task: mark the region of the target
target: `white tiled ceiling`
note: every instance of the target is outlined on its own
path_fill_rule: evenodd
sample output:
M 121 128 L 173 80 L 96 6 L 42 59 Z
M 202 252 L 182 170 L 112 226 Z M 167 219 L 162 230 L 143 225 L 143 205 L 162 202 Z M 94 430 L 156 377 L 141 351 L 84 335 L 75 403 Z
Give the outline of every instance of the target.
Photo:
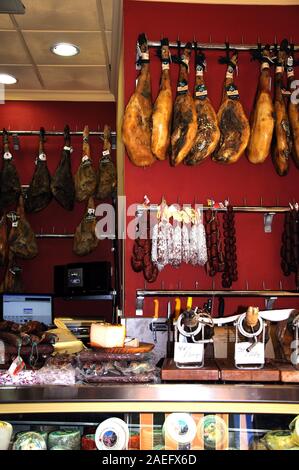
M 55 90 L 60 99 L 76 99 L 81 90 L 88 93 L 89 99 L 100 100 L 115 100 L 115 91 L 110 88 L 111 79 L 110 74 L 117 73 L 117 65 L 112 63 L 115 59 L 112 48 L 119 43 L 120 31 L 112 31 L 112 25 L 117 15 L 122 15 L 122 0 L 23 0 L 26 10 L 25 15 L 14 15 L 0 14 L 0 73 L 6 72 L 15 74 L 19 82 L 15 85 L 6 87 L 6 95 L 14 100 L 14 91 L 18 90 L 17 99 L 30 99 L 30 94 L 42 90 L 39 97 L 44 95 L 44 99 L 55 99 Z M 69 42 L 79 46 L 80 54 L 73 57 L 65 58 L 54 55 L 50 50 L 51 46 L 58 42 Z

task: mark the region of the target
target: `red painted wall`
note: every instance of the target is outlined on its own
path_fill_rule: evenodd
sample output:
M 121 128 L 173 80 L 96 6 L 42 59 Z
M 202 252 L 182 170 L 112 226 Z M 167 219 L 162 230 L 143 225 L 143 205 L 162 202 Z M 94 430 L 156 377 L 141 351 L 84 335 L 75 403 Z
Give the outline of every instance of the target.
M 223 43 L 227 37 L 230 42 L 235 42 L 255 43 L 260 36 L 262 42 L 273 43 L 276 35 L 279 42 L 286 36 L 298 44 L 299 7 L 228 6 L 137 2 L 124 0 L 125 98 L 126 104 L 134 90 L 136 74 L 135 67 L 135 45 L 139 32 L 145 32 L 149 40 L 159 40 L 164 35 L 174 42 L 179 34 L 180 41 L 210 41 Z M 217 201 L 229 198 L 233 205 L 254 205 L 271 205 L 286 205 L 298 196 L 299 173 L 291 162 L 290 174 L 282 179 L 276 174 L 270 158 L 261 167 L 250 164 L 244 155 L 237 164 L 225 167 L 208 160 L 200 167 L 189 167 L 182 165 L 173 169 L 167 161 L 155 163 L 150 169 L 135 168 L 127 158 L 125 165 L 125 187 L 128 205 L 142 202 L 145 193 L 153 203 L 159 203 L 163 194 L 169 203 L 182 203 L 205 202 L 209 197 Z M 295 289 L 294 277 L 285 278 L 280 269 L 280 243 L 284 216 L 275 215 L 272 234 L 264 234 L 262 215 L 250 214 L 241 214 L 236 216 L 239 270 L 239 281 L 233 284 L 233 289 L 245 289 L 247 280 L 249 289 L 278 289 L 281 281 L 284 289 Z M 158 281 L 147 287 L 154 288 L 177 289 L 180 281 L 182 289 L 193 289 L 197 280 L 201 289 L 212 289 L 212 279 L 206 275 L 204 269 L 184 265 L 178 270 L 168 267 L 159 275 Z M 252 107 L 259 74 L 259 64 L 250 61 L 249 52 L 242 52 L 240 56 L 237 81 L 242 102 L 248 116 Z M 209 95 L 216 109 L 220 106 L 225 67 L 217 63 L 220 52 L 206 52 L 208 64 L 206 79 Z M 143 275 L 133 273 L 130 264 L 133 241 L 126 241 L 126 289 L 125 312 L 127 316 L 135 316 L 135 290 L 144 286 Z M 160 64 L 154 50 L 150 50 L 153 99 L 157 96 L 159 86 Z M 231 313 L 241 304 L 253 303 L 264 307 L 263 300 L 254 299 L 241 301 L 227 302 L 226 315 Z M 299 307 L 299 300 L 278 301 L 277 306 Z M 178 66 L 173 64 L 171 70 L 174 94 L 178 75 Z M 152 315 L 152 301 L 147 300 L 145 310 L 146 315 Z M 191 63 L 190 89 L 193 90 L 194 78 L 194 68 Z M 215 288 L 221 288 L 221 276 L 215 277 Z M 166 300 L 163 304 L 159 314 L 166 316 Z
M 12 101 L 0 106 L 0 126 L 16 130 L 38 130 L 42 125 L 47 130 L 63 130 L 65 124 L 69 124 L 71 130 L 82 130 L 85 124 L 89 125 L 90 130 L 103 130 L 105 124 L 111 125 L 111 130 L 115 130 L 115 103 L 40 102 L 21 102 Z M 76 256 L 72 251 L 73 239 L 38 239 L 39 254 L 34 260 L 19 262 L 23 269 L 23 276 L 25 291 L 33 293 L 53 292 L 53 266 L 59 264 L 65 264 L 73 262 L 84 262 L 102 260 L 112 260 L 111 253 L 111 241 L 100 241 L 97 249 L 90 255 L 83 257 Z M 65 211 L 54 199 L 47 208 L 39 213 L 26 216 L 35 232 L 54 233 L 74 233 L 75 228 L 80 222 L 85 210 L 85 203 L 77 203 L 72 212 Z M 14 159 L 22 184 L 29 184 L 34 170 L 34 163 L 38 150 L 38 137 L 20 137 L 20 151 L 13 151 Z M 55 315 L 71 315 L 100 316 L 109 315 L 111 310 L 109 303 L 99 302 L 67 302 L 60 300 L 55 300 Z M 50 173 L 54 173 L 59 161 L 63 142 L 63 137 L 48 137 L 45 147 Z M 77 170 L 82 156 L 82 138 L 73 136 L 72 145 L 74 150 L 72 154 L 72 168 L 74 174 Z M 98 137 L 90 137 L 92 157 L 96 169 L 102 147 L 102 143 Z

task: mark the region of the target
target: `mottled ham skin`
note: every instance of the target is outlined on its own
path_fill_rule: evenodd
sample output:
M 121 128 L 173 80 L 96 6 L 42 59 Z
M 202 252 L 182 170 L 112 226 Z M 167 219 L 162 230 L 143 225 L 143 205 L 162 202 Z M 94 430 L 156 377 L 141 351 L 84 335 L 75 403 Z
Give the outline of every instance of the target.
M 163 64 L 163 60 L 168 62 L 170 58 L 169 48 L 167 38 L 162 41 L 161 57 L 162 61 L 162 73 L 159 93 L 154 106 L 152 121 L 152 130 L 151 147 L 153 155 L 159 160 L 166 160 L 170 146 L 171 124 L 173 109 L 173 101 L 170 77 L 169 64 Z
M 185 94 L 178 94 L 176 98 L 174 106 L 173 125 L 173 129 L 171 137 L 172 154 L 171 155 L 171 165 L 176 166 L 184 160 L 192 149 L 197 133 L 197 117 L 195 105 L 193 98 L 188 90 Z M 184 82 L 188 88 L 188 66 L 181 62 L 180 69 L 178 87 Z M 191 52 L 191 44 L 187 44 L 182 59 L 189 63 Z
M 96 198 L 102 200 L 112 196 L 116 189 L 117 185 L 117 174 L 115 166 L 111 158 L 111 130 L 109 126 L 105 125 L 104 130 L 104 141 L 103 150 L 110 153 L 107 155 L 103 155 L 99 162 L 98 175 L 97 180 L 98 182 L 96 192 Z
M 295 79 L 294 74 L 290 74 L 288 78 L 288 82 L 290 93 L 291 91 L 291 96 L 288 107 L 288 115 L 292 134 L 293 140 L 293 147 L 292 154 L 293 160 L 297 168 L 299 169 L 299 105 L 298 100 L 299 102 L 299 96 L 297 91 L 292 98 L 292 93 L 294 92 L 294 88 L 292 88 L 292 84 Z
M 97 184 L 97 178 L 96 173 L 92 165 L 92 162 L 90 157 L 89 134 L 89 127 L 85 125 L 83 133 L 83 153 L 82 160 L 76 173 L 74 179 L 76 199 L 79 203 L 86 200 L 95 193 L 96 188 Z
M 135 92 L 131 97 L 126 107 L 123 120 L 122 133 L 123 141 L 130 159 L 133 164 L 137 166 L 144 167 L 152 165 L 156 160 L 151 149 L 151 138 L 152 116 L 153 108 L 152 104 L 151 85 L 149 63 L 142 63 L 140 75 L 139 75 Z M 146 38 L 142 35 L 139 39 L 140 48 L 142 53 L 148 53 L 148 48 Z
M 0 209 L 3 209 L 13 204 L 17 203 L 19 197 L 21 193 L 21 186 L 18 174 L 15 166 L 12 159 L 7 159 L 3 158 L 3 166 L 0 175 Z M 8 135 L 6 130 L 4 128 L 3 133 L 3 148 L 4 154 L 9 151 Z
M 74 239 L 73 252 L 79 256 L 83 256 L 87 255 L 96 249 L 98 245 L 99 240 L 96 235 L 95 228 L 96 230 L 96 217 L 89 214 L 89 209 L 94 211 L 95 207 L 94 201 L 92 197 L 90 197 L 87 206 L 85 215 L 80 224 L 76 229 Z
M 229 76 L 226 76 L 223 93 L 222 103 L 217 115 L 221 135 L 218 147 L 213 155 L 213 160 L 218 163 L 231 164 L 236 163 L 242 155 L 247 147 L 250 135 L 250 126 L 242 105 L 238 97 L 235 99 L 227 95 L 227 88 L 234 83 L 233 75 Z M 237 54 L 235 53 L 231 59 L 232 63 L 237 64 Z
M 1 218 L 0 223 L 0 266 L 4 266 L 6 262 L 8 249 L 8 245 L 7 240 L 8 236 L 7 223 L 7 217 L 5 213 Z
M 19 204 L 17 210 L 17 226 L 12 226 L 10 232 L 8 241 L 10 250 L 14 255 L 24 259 L 31 259 L 35 257 L 38 253 L 38 249 L 36 241 L 35 235 L 28 221 L 26 220 L 24 212 L 24 205 L 22 195 L 19 199 Z
M 247 151 L 248 160 L 252 163 L 255 164 L 263 163 L 270 154 L 274 127 L 274 107 L 270 90 L 271 76 L 269 65 L 265 62 L 262 66 L 256 98 L 253 112 L 251 116 L 251 134 Z M 270 56 L 270 52 L 266 50 L 262 53 L 266 58 Z

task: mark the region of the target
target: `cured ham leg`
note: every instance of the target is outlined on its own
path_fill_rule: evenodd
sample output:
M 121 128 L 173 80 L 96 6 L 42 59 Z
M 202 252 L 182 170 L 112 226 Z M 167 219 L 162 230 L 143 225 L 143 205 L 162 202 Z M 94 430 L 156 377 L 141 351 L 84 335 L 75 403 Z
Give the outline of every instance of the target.
M 81 202 L 86 200 L 93 195 L 96 189 L 97 181 L 96 173 L 92 165 L 92 161 L 90 157 L 89 132 L 89 127 L 85 125 L 83 133 L 83 154 L 81 162 L 79 167 L 76 173 L 74 178 L 76 198 L 77 202 Z
M 9 259 L 4 279 L 0 287 L 0 292 L 9 293 L 22 293 L 24 290 L 21 274 L 23 269 L 16 265 L 13 253 L 11 251 L 9 254 Z
M 137 83 L 136 89 L 129 101 L 126 107 L 123 120 L 122 133 L 123 140 L 129 157 L 132 163 L 137 166 L 143 167 L 152 165 L 156 160 L 151 150 L 151 138 L 152 110 L 153 112 L 151 89 L 151 84 L 149 64 L 149 53 L 146 36 L 142 33 L 137 40 L 139 44 L 142 56 L 141 63 L 141 71 Z
M 283 41 L 279 49 L 275 75 L 275 99 L 274 103 L 275 115 L 275 130 L 273 144 L 272 160 L 276 171 L 279 176 L 284 176 L 288 174 L 289 168 L 289 161 L 292 151 L 292 143 L 291 134 L 286 105 L 282 91 L 283 85 L 284 68 L 286 61 L 286 54 L 287 42 Z
M 0 176 L 0 208 L 2 209 L 13 204 L 17 203 L 19 197 L 21 193 L 21 186 L 18 174 L 14 164 L 12 154 L 10 153 L 8 135 L 7 131 L 3 128 L 3 165 L 2 170 Z
M 47 164 L 46 155 L 44 150 L 45 134 L 45 129 L 41 127 L 40 131 L 39 150 L 39 154 L 36 160 L 36 166 L 33 177 L 26 194 L 25 201 L 25 210 L 28 212 L 37 212 L 43 209 L 48 206 L 52 199 L 51 184 L 51 176 L 48 169 Z
M 80 224 L 77 228 L 75 233 L 73 250 L 77 255 L 82 256 L 88 255 L 90 253 L 95 250 L 98 245 L 99 240 L 98 239 L 95 232 L 96 226 L 95 208 L 94 201 L 92 197 L 90 197 L 87 206 L 86 212 L 83 219 Z
M 4 266 L 6 261 L 8 248 L 7 237 L 8 239 L 7 221 L 7 217 L 5 212 L 0 221 L 0 266 Z
M 197 135 L 193 146 L 185 161 L 189 165 L 196 165 L 201 163 L 209 157 L 213 153 L 217 146 L 220 138 L 220 129 L 219 131 L 217 116 L 215 111 L 208 96 L 207 88 L 206 88 L 203 77 L 205 68 L 205 55 L 199 52 L 196 57 L 196 73 L 195 96 L 195 104 L 197 116 Z
M 262 53 L 260 59 L 262 62 L 258 88 L 253 112 L 251 118 L 251 134 L 247 151 L 247 155 L 250 162 L 256 164 L 264 162 L 270 153 L 274 127 L 274 107 L 271 94 L 271 78 L 270 67 L 271 63 L 270 50 L 270 46 L 267 46 Z
M 298 93 L 292 96 L 295 89 L 292 85 L 295 79 L 293 64 L 293 58 L 291 55 L 288 59 L 287 69 L 288 83 L 288 88 L 291 94 L 289 103 L 288 108 L 288 114 L 291 131 L 293 139 L 293 147 L 292 154 L 293 160 L 297 168 L 299 169 L 299 112 Z
M 104 142 L 102 156 L 99 161 L 98 178 L 98 183 L 96 193 L 96 198 L 102 200 L 111 197 L 116 188 L 117 184 L 117 178 L 115 165 L 111 159 L 111 130 L 109 126 L 105 125 L 104 130 Z
M 12 218 L 12 227 L 10 232 L 8 241 L 10 250 L 14 255 L 24 259 L 32 259 L 38 254 L 38 250 L 35 235 L 29 223 L 25 217 L 23 199 L 21 195 L 19 199 L 19 204 L 17 209 L 16 216 Z
M 229 61 L 225 80 L 222 101 L 220 108 L 217 115 L 221 134 L 219 145 L 213 156 L 213 161 L 220 163 L 229 164 L 236 163 L 242 155 L 247 147 L 250 135 L 250 126 L 241 103 L 237 87 L 234 83 L 234 71 L 236 67 L 238 58 L 237 52 L 235 52 Z
M 173 108 L 172 92 L 170 78 L 170 61 L 169 42 L 167 38 L 161 40 L 161 50 L 162 72 L 159 94 L 154 105 L 152 120 L 152 129 L 151 148 L 155 157 L 160 160 L 165 160 L 170 147 L 171 123 Z
M 174 106 L 173 126 L 173 130 L 171 138 L 172 151 L 171 160 L 171 165 L 176 166 L 185 159 L 192 148 L 193 147 L 197 132 L 197 115 L 194 101 L 188 89 L 189 65 L 192 47 L 191 43 L 187 43 L 182 56 L 179 59 L 180 66 L 179 79 L 177 89 L 177 95 Z

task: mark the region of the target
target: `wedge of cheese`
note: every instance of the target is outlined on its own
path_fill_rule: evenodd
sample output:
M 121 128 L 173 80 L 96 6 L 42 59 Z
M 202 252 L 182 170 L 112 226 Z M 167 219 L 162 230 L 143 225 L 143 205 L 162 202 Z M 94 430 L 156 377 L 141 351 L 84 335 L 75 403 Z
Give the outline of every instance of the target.
M 55 334 L 57 338 L 54 345 L 54 353 L 61 354 L 73 354 L 82 351 L 84 348 L 82 341 L 78 340 L 74 334 L 70 330 L 63 328 L 57 328 L 47 331 L 51 333 Z
M 92 323 L 90 330 L 90 342 L 91 346 L 105 348 L 123 347 L 124 345 L 126 333 L 125 326 L 123 325 L 115 325 L 108 323 Z

